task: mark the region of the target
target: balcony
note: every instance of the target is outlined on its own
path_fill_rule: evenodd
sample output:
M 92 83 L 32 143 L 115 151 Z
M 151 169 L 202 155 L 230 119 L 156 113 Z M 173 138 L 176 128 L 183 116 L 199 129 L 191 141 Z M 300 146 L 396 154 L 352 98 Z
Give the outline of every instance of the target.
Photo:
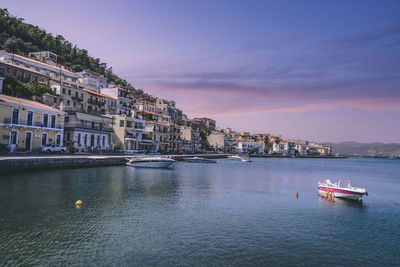
M 93 99 L 89 98 L 88 101 L 89 104 L 92 104 L 100 106 L 104 106 L 105 104 L 105 102 L 99 101 L 97 101 Z
M 15 125 L 31 127 L 51 128 L 56 129 L 63 129 L 63 128 L 62 124 L 56 124 L 52 125 L 49 123 L 46 125 L 41 122 L 36 121 L 18 120 L 12 120 L 12 122 L 10 118 L 5 118 L 4 120 L 4 124 L 9 125 Z
M 65 126 L 65 128 L 78 128 L 92 130 L 102 131 L 106 131 L 111 132 L 112 130 L 112 128 L 108 126 L 104 125 L 100 126 L 101 125 L 93 125 L 90 123 L 83 123 L 85 124 L 79 123 L 66 123 Z
M 72 96 L 72 99 L 76 101 L 81 102 L 83 101 L 83 98 L 78 96 Z

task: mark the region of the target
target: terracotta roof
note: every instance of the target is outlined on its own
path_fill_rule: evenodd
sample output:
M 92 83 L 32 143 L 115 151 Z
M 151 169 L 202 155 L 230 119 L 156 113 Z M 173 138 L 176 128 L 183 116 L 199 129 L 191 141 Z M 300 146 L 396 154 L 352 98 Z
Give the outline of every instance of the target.
M 170 126 L 171 124 L 170 122 L 166 122 L 152 121 L 146 121 L 146 124 L 156 124 L 164 126 Z
M 159 114 L 152 112 L 144 110 L 140 110 L 140 111 L 137 112 L 139 113 L 143 113 L 150 114 L 163 117 L 167 115 L 163 114 Z
M 14 57 L 18 57 L 32 62 L 44 65 L 50 67 L 58 69 L 60 68 L 57 66 L 52 65 L 39 61 L 26 57 L 20 55 L 14 54 Z M 71 74 L 73 74 L 77 76 L 81 76 L 79 74 L 72 72 L 66 69 L 61 67 L 61 70 Z
M 100 93 L 97 92 L 89 89 L 84 88 L 83 90 L 89 93 L 103 97 L 110 98 L 114 100 L 118 100 L 117 99 L 108 95 Z
M 45 77 L 49 77 L 47 75 L 36 70 L 21 66 L 10 63 L 3 61 L 0 62 L 1 63 L 12 66 L 18 68 L 26 70 L 37 74 L 41 75 Z
M 63 112 L 58 109 L 51 107 L 41 103 L 30 100 L 19 98 L 13 97 L 6 95 L 0 94 L 0 103 L 3 102 L 14 104 L 17 104 L 23 106 L 32 107 L 42 109 L 51 110 L 51 111 L 63 113 Z

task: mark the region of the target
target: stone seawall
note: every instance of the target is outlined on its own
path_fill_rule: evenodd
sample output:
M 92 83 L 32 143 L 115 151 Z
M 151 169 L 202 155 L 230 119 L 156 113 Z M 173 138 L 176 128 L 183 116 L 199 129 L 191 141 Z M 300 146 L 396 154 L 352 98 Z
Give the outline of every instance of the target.
M 78 168 L 85 168 L 119 165 L 124 165 L 133 155 L 105 155 L 101 156 L 91 155 L 79 155 L 45 156 L 39 155 L 41 156 L 10 156 L 0 157 L 0 173 L 10 173 L 25 172 L 57 169 Z M 227 157 L 227 154 L 199 154 L 195 155 L 167 155 L 177 161 L 181 161 L 185 158 L 197 156 L 197 157 L 212 158 L 223 158 Z
M 50 157 L 44 158 L 38 157 L 36 158 L 28 158 L 10 159 L 0 160 L 0 173 L 8 173 L 23 172 L 36 171 L 56 169 L 75 168 L 81 168 L 96 167 L 116 165 L 123 165 L 128 161 L 123 157 L 92 157 L 80 158 L 74 157 L 62 158 Z

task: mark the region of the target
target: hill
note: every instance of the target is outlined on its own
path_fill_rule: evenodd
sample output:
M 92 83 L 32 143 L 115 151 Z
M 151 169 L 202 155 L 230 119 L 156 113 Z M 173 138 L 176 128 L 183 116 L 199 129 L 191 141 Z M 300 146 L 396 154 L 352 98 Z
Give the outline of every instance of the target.
M 342 142 L 338 143 L 326 143 L 331 146 L 332 146 L 334 153 L 340 153 L 344 155 L 355 156 L 374 156 L 383 157 L 392 156 L 396 156 L 400 155 L 400 144 L 396 143 L 382 143 L 378 142 L 372 143 L 368 143 L 346 142 Z
M 82 49 L 64 39 L 63 35 L 58 35 L 54 36 L 45 30 L 31 24 L 25 23 L 23 18 L 19 18 L 9 13 L 7 9 L 0 9 L 0 48 L 12 53 L 18 54 L 27 57 L 29 52 L 46 51 L 50 51 L 57 54 L 57 64 L 62 64 L 72 71 L 77 72 L 84 70 L 88 70 L 104 76 L 111 83 L 122 86 L 133 91 L 134 94 L 140 97 L 151 97 L 144 93 L 142 89 L 136 89 L 129 83 L 112 72 L 112 68 L 98 58 L 91 57 L 86 49 Z

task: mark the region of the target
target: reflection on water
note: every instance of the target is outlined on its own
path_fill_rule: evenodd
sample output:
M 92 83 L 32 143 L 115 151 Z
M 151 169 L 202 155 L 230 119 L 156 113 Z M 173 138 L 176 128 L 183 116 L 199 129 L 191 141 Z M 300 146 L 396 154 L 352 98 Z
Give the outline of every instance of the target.
M 394 238 L 400 226 L 400 209 L 395 208 L 400 189 L 400 166 L 393 161 L 348 159 L 342 160 L 308 159 L 255 159 L 251 164 L 221 159 L 215 164 L 191 164 L 179 162 L 170 170 L 135 168 L 125 166 L 84 169 L 64 170 L 10 175 L 0 178 L 0 265 L 258 265 L 293 265 L 301 263 L 307 266 L 316 265 L 339 265 L 343 264 L 364 266 L 373 263 L 379 265 L 395 265 L 400 259 L 396 248 L 400 246 L 399 240 Z M 348 177 L 356 184 L 366 187 L 371 194 L 365 198 L 364 203 L 336 198 L 330 200 L 317 196 L 317 183 L 320 177 Z M 75 203 L 79 198 L 83 203 L 81 207 L 76 207 Z
M 319 194 L 320 203 L 321 202 L 327 204 L 332 204 L 338 206 L 336 207 L 349 208 L 356 208 L 360 209 L 364 208 L 362 199 L 356 200 L 341 198 L 327 196 L 323 194 Z

